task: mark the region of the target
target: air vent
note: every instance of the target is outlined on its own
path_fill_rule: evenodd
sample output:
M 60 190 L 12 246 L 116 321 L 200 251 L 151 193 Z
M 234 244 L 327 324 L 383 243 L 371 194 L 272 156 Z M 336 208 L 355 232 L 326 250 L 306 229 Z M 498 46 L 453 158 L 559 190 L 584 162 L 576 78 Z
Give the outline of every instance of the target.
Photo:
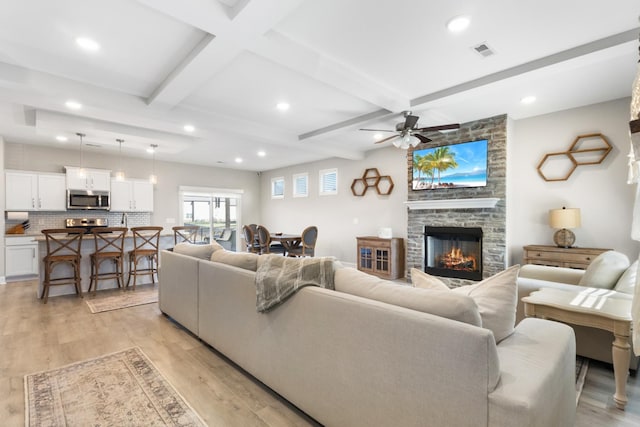
M 491 47 L 486 43 L 481 43 L 477 45 L 472 47 L 473 50 L 481 56 L 484 57 L 492 56 L 495 53 Z

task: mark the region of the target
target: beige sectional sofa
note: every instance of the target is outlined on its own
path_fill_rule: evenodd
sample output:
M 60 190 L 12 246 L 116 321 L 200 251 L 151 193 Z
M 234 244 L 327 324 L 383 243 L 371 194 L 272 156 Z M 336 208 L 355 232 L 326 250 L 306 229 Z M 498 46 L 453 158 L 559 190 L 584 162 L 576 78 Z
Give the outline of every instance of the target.
M 638 262 L 630 263 L 626 255 L 613 251 L 608 251 L 598 256 L 590 265 L 587 270 L 535 265 L 525 265 L 521 267 L 518 279 L 518 302 L 516 318 L 516 322 L 520 322 L 524 317 L 524 308 L 521 299 L 534 291 L 544 288 L 552 288 L 573 291 L 591 291 L 595 288 L 608 289 L 607 298 L 616 298 L 632 300 L 638 267 Z M 613 336 L 610 332 L 593 328 L 578 326 L 573 326 L 576 338 L 576 354 L 608 363 L 612 363 L 612 348 Z M 638 370 L 639 357 L 631 351 L 629 369 Z
M 573 330 L 559 323 L 537 319 L 524 319 L 510 335 L 497 344 L 491 331 L 477 325 L 478 315 L 468 313 L 472 308 L 466 300 L 455 304 L 446 304 L 446 295 L 383 281 L 351 268 L 337 269 L 334 276 L 336 290 L 313 287 L 304 287 L 278 307 L 266 313 L 257 313 L 255 277 L 263 256 L 215 250 L 211 256 L 190 250 L 161 252 L 160 286 L 160 309 L 201 339 L 228 357 L 249 373 L 320 423 L 329 426 L 572 426 L 575 415 L 575 351 Z M 377 300 L 347 293 L 355 285 L 371 288 Z M 439 316 L 426 312 L 435 305 L 440 309 Z M 379 300 L 394 300 L 393 305 Z

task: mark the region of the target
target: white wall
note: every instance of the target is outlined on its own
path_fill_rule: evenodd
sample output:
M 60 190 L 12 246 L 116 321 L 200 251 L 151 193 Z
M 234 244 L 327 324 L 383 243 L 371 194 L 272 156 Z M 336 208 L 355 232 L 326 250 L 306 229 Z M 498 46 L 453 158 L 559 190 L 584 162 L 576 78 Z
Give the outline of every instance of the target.
M 263 173 L 261 177 L 261 195 L 262 224 L 272 232 L 299 233 L 307 226 L 316 225 L 320 229 L 315 254 L 322 256 L 332 255 L 347 263 L 356 263 L 356 236 L 377 235 L 379 227 L 392 227 L 394 237 L 406 238 L 407 228 L 407 210 L 403 203 L 407 200 L 407 172 L 406 151 L 392 147 L 368 152 L 364 160 L 356 161 L 333 159 L 310 163 Z M 353 179 L 361 178 L 366 168 L 377 168 L 380 174 L 391 176 L 395 187 L 389 196 L 379 196 L 370 188 L 363 197 L 354 197 L 350 189 Z M 321 169 L 338 168 L 338 196 L 318 196 L 318 176 Z M 309 198 L 292 198 L 292 175 L 305 172 L 309 174 Z M 285 199 L 271 199 L 270 194 L 271 177 L 285 177 Z
M 154 211 L 151 220 L 154 225 L 160 225 L 169 228 L 173 226 L 172 219 L 180 223 L 178 186 L 193 186 L 244 190 L 242 197 L 242 221 L 260 223 L 260 178 L 255 172 L 190 165 L 180 163 L 156 161 L 155 167 L 158 181 L 154 189 Z M 66 149 L 23 144 L 5 143 L 5 159 L 4 163 L 5 169 L 14 169 L 64 173 L 64 166 L 79 166 L 79 151 Z M 83 166 L 88 168 L 111 169 L 113 176 L 120 163 L 119 156 L 106 154 L 97 149 L 85 149 L 83 157 Z M 127 178 L 147 179 L 152 171 L 152 159 L 123 158 L 122 167 Z
M 513 264 L 521 261 L 523 244 L 553 244 L 552 236 L 555 230 L 548 227 L 548 210 L 564 206 L 581 208 L 582 227 L 574 230 L 576 237 L 576 246 L 616 249 L 626 254 L 632 259 L 638 257 L 639 245 L 630 238 L 630 229 L 634 187 L 626 184 L 629 139 L 628 128 L 630 98 L 613 101 L 512 122 L 513 132 L 508 151 L 509 174 L 508 179 L 508 246 Z M 546 182 L 538 175 L 536 167 L 545 153 L 567 150 L 578 135 L 601 132 L 614 147 L 602 164 L 578 166 L 567 181 Z
M 0 230 L 5 230 L 5 217 L 4 213 L 5 209 L 5 199 L 4 194 L 5 182 L 5 177 L 2 172 L 0 175 L 0 189 L 2 189 L 1 195 L 3 195 L 0 199 L 0 210 L 3 214 L 0 217 Z M 5 244 L 4 239 L 0 239 L 0 284 L 5 284 L 5 273 L 6 269 L 5 262 Z M 4 139 L 0 135 L 0 165 L 4 165 L 4 148 L 5 144 Z

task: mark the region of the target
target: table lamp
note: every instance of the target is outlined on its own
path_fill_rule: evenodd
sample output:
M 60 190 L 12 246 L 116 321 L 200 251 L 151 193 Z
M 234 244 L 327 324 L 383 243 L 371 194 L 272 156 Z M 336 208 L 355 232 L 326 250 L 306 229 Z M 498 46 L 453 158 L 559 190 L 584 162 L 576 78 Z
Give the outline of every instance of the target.
M 558 229 L 555 233 L 553 239 L 555 244 L 559 247 L 570 248 L 575 241 L 575 234 L 569 229 L 580 227 L 581 223 L 580 209 L 576 208 L 568 208 L 564 207 L 561 209 L 553 209 L 549 210 L 549 221 L 550 227 Z

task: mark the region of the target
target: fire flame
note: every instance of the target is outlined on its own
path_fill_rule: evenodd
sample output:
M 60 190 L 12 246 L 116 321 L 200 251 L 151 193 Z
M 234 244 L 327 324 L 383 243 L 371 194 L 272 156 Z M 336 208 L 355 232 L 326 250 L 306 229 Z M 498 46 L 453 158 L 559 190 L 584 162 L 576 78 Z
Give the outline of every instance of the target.
M 477 270 L 477 258 L 473 255 L 465 255 L 461 248 L 452 247 L 451 251 L 442 255 L 440 259 L 440 265 L 444 268 L 455 270 L 473 271 Z

